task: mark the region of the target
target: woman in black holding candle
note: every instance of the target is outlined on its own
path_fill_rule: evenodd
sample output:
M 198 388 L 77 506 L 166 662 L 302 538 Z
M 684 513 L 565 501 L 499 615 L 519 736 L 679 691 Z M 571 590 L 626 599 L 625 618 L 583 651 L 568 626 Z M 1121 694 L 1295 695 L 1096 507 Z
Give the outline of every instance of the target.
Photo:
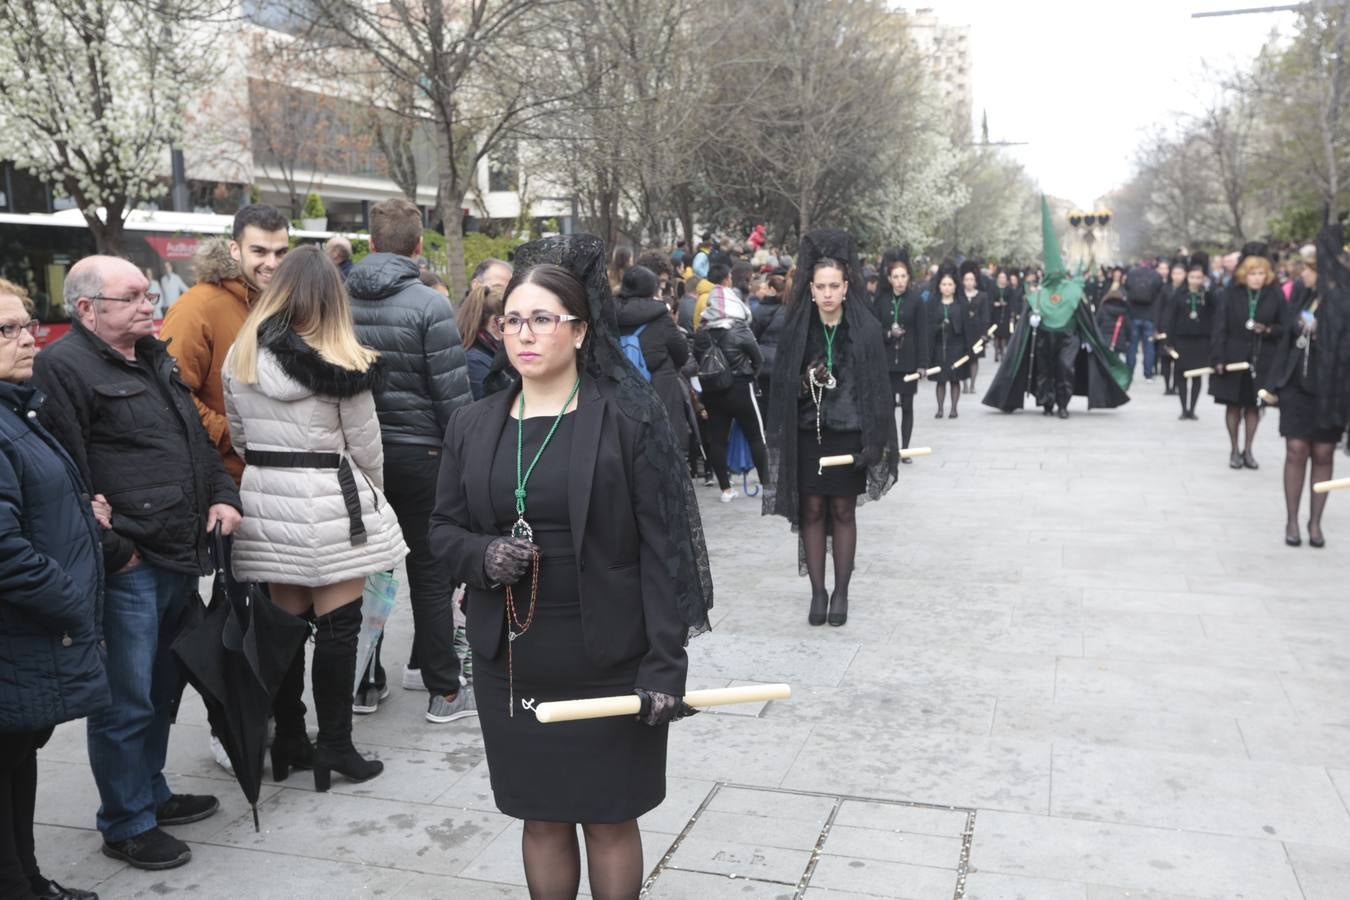
M 1284 541 L 1290 546 L 1302 545 L 1298 518 L 1305 476 L 1313 483 L 1332 479 L 1335 447 L 1345 429 L 1347 382 L 1344 355 L 1347 349 L 1347 302 L 1350 298 L 1350 273 L 1338 258 L 1344 245 L 1344 225 L 1325 226 L 1318 238 L 1316 264 L 1307 266 L 1301 274 L 1301 289 L 1285 312 L 1286 327 L 1272 369 L 1267 389 L 1278 397 L 1279 429 L 1287 444 L 1284 479 L 1287 517 Z M 1320 522 L 1329 494 L 1311 493 L 1308 526 L 1309 545 L 1316 549 L 1326 547 Z
M 576 897 L 580 875 L 577 824 L 585 835 L 592 896 L 629 899 L 638 896 L 645 872 L 636 818 L 661 804 L 665 793 L 666 723 L 690 712 L 683 702 L 687 661 L 684 646 L 689 632 L 706 630 L 712 590 L 697 504 L 662 401 L 619 349 L 602 241 L 588 234 L 537 241 L 518 248 L 497 329 L 520 385 L 453 412 L 444 442 L 429 541 L 446 562 L 448 578 L 468 584 L 468 638 L 472 648 L 479 714 L 494 797 L 502 812 L 525 821 L 522 846 L 526 879 L 532 897 Z M 538 702 L 633 693 L 642 699 L 641 715 L 542 725 L 531 711 Z
M 1171 361 L 1170 348 L 1179 355 L 1171 364 L 1181 405 L 1180 420 L 1196 420 L 1195 408 L 1202 386 L 1202 377 L 1185 378 L 1183 373 L 1188 370 L 1202 368 L 1208 364 L 1210 344 L 1218 302 L 1213 293 L 1205 288 L 1209 262 L 1208 254 L 1197 252 L 1184 264 L 1179 261 L 1172 269 L 1182 268 L 1186 279 L 1182 290 L 1170 298 L 1161 326 L 1168 336 L 1162 352 Z
M 930 377 L 936 384 L 937 413 L 934 418 L 942 418 L 947 389 L 951 389 L 951 409 L 948 418 L 957 418 L 961 386 L 970 366 L 970 351 L 975 338 L 969 334 L 972 326 L 965 301 L 958 295 L 956 275 L 952 269 L 944 269 L 937 275 L 937 294 L 928 301 L 927 318 L 928 359 L 931 366 L 941 367 L 941 371 Z
M 880 324 L 870 309 L 861 278 L 852 277 L 857 256 L 852 237 L 838 229 L 809 232 L 800 243 L 795 298 L 781 338 L 773 377 L 768 422 L 769 478 L 764 485 L 763 513 L 784 516 L 801 535 L 800 554 L 813 589 L 807 622 L 840 626 L 847 622 L 849 586 L 857 544 L 856 507 L 862 495 L 875 501 L 887 492 L 896 479 L 898 452 L 894 405 Z M 831 545 L 834 558 L 834 588 L 828 593 L 824 586 L 826 554 Z M 852 455 L 851 465 L 824 468 L 819 464 L 823 457 Z
M 1278 340 L 1282 336 L 1281 319 L 1285 307 L 1283 295 L 1276 284 L 1266 244 L 1254 242 L 1243 247 L 1232 283 L 1219 294 L 1219 308 L 1211 338 L 1211 362 L 1217 373 L 1211 377 L 1209 391 L 1217 402 L 1226 406 L 1226 424 L 1230 439 L 1230 467 L 1255 469 L 1259 466 L 1252 453 L 1252 444 L 1261 417 L 1256 388 L 1267 383 Z M 1251 367 L 1245 371 L 1225 372 L 1225 364 L 1247 362 Z M 1239 453 L 1239 426 L 1245 423 L 1245 444 Z
M 906 381 L 904 377 L 927 370 L 926 305 L 911 287 L 911 274 L 907 251 L 892 248 L 884 253 L 879 273 L 887 287 L 879 291 L 874 311 L 882 326 L 892 395 L 901 410 L 900 440 L 902 448 L 908 448 L 914 424 L 913 399 L 917 391 L 919 379 Z

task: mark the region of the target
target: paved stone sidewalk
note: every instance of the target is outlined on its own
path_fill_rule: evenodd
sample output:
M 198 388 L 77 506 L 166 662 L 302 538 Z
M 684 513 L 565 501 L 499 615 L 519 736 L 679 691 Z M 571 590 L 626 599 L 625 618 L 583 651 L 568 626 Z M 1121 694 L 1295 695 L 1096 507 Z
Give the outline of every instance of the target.
M 760 519 L 754 499 L 723 505 L 701 487 L 718 591 L 715 631 L 691 645 L 691 687 L 783 680 L 793 684 L 794 699 L 698 716 L 672 727 L 668 800 L 642 821 L 653 898 L 760 898 L 969 900 L 1340 900 L 1350 895 L 1350 595 L 1350 497 L 1333 497 L 1325 522 L 1327 550 L 1283 546 L 1282 446 L 1274 413 L 1261 425 L 1258 472 L 1229 470 L 1220 409 L 1202 400 L 1200 422 L 1177 422 L 1178 404 L 1157 385 L 1137 385 L 1134 402 L 1118 412 L 1076 413 L 1067 423 L 1027 413 L 1005 416 L 964 398 L 958 420 L 933 420 L 931 386 L 919 397 L 915 445 L 933 445 L 936 454 L 904 468 L 896 492 L 859 512 L 862 532 L 850 622 L 842 630 L 806 626 L 807 587 L 795 574 L 795 546 L 781 521 Z M 190 701 L 173 735 L 168 769 L 175 789 L 220 794 L 222 813 L 176 832 L 195 847 L 191 865 L 162 874 L 135 871 L 101 857 L 81 725 L 64 725 L 41 756 L 38 851 L 47 874 L 112 898 L 524 898 L 518 826 L 493 808 L 476 721 L 434 727 L 422 719 L 424 697 L 397 688 L 376 715 L 357 720 L 358 743 L 387 763 L 381 778 L 316 796 L 301 772 L 280 787 L 265 780 L 257 835 L 237 790 L 210 760 L 200 703 Z M 409 638 L 406 608 L 393 621 L 386 656 L 396 685 Z

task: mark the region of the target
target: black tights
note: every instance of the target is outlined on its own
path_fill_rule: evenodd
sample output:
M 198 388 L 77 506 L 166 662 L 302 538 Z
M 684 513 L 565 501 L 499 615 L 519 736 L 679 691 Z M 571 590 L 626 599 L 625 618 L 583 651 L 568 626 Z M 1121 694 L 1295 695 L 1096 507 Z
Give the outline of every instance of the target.
M 1177 393 L 1179 397 L 1183 413 L 1194 413 L 1197 401 L 1202 388 L 1203 379 L 1198 377 L 1187 379 L 1178 378 Z M 1187 385 L 1189 385 L 1189 406 L 1187 399 Z
M 48 728 L 40 732 L 6 733 L 0 743 L 0 897 L 26 898 L 46 889 L 46 880 L 41 876 L 36 859 L 33 827 L 37 780 L 37 752 L 50 737 L 52 730 Z
M 901 449 L 909 447 L 914 424 L 914 411 L 913 407 L 914 395 L 901 393 L 898 397 L 901 411 Z
M 952 403 L 951 408 L 953 412 L 957 411 L 962 390 L 960 381 L 952 381 L 950 384 L 951 389 Z M 939 381 L 936 385 L 936 395 L 938 411 L 940 414 L 943 408 L 947 391 L 947 384 Z
M 854 564 L 857 541 L 856 508 L 857 496 L 826 496 L 807 493 L 801 497 L 801 535 L 805 551 L 807 570 L 813 593 L 818 595 L 824 592 L 826 544 L 826 507 L 829 511 L 834 563 L 834 593 L 846 597 Z
M 1245 407 L 1229 403 L 1226 407 L 1226 424 L 1230 439 L 1232 453 L 1237 455 L 1239 444 L 1239 425 L 1245 421 L 1245 446 L 1244 453 L 1250 454 L 1254 438 L 1260 419 L 1260 411 L 1258 407 Z
M 575 900 L 580 886 L 580 852 L 575 824 L 527 820 L 524 824 L 522 848 L 527 884 L 531 900 Z M 636 819 L 616 824 L 581 824 L 586 843 L 591 896 L 597 900 L 636 900 L 642 887 L 644 870 L 640 833 Z
M 1335 444 L 1289 438 L 1285 440 L 1287 449 L 1284 475 L 1287 516 L 1286 531 L 1292 535 L 1298 533 L 1298 518 L 1305 473 L 1311 458 L 1311 483 L 1332 479 Z M 1309 536 L 1321 538 L 1321 518 L 1329 494 L 1310 493 Z

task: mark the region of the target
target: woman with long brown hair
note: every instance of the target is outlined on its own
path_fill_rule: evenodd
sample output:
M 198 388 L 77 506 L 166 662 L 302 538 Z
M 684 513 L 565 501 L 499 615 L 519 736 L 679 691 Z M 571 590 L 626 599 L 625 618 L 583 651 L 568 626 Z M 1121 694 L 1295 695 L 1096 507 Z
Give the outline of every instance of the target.
M 465 351 L 471 391 L 474 400 L 481 399 L 485 394 L 485 382 L 489 375 L 500 345 L 499 339 L 492 331 L 491 322 L 502 311 L 502 290 L 478 283 L 470 291 L 457 313 L 456 320 L 460 328 L 461 342 Z
M 230 437 L 246 466 L 240 488 L 245 519 L 234 536 L 233 569 L 239 579 L 269 583 L 273 602 L 297 617 L 314 613 L 315 643 L 312 665 L 312 686 L 319 730 L 314 762 L 315 790 L 327 791 L 333 769 L 359 783 L 380 774 L 383 763 L 363 758 L 352 745 L 351 730 L 357 642 L 362 622 L 362 595 L 366 575 L 393 569 L 408 553 L 396 516 L 383 495 L 383 450 L 372 390 L 381 374 L 376 354 L 357 340 L 347 295 L 337 269 L 317 247 L 300 247 L 288 253 L 245 321 L 224 364 L 222 376 Z M 281 737 L 305 733 L 302 706 L 299 721 L 278 721 L 272 761 L 275 779 L 284 780 L 290 765 Z

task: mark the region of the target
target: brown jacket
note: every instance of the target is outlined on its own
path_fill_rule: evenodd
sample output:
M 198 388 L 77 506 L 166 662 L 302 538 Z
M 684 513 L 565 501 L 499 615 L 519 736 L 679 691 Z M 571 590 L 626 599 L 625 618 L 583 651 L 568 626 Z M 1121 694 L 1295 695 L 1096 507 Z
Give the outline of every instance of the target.
M 244 322 L 256 293 L 247 286 L 237 263 L 231 256 L 225 238 L 202 242 L 192 259 L 197 282 L 172 305 L 165 317 L 159 337 L 169 343 L 169 352 L 177 359 L 182 380 L 190 390 L 203 423 L 236 486 L 240 483 L 244 466 L 232 447 L 226 416 L 221 371 L 226 356 Z

